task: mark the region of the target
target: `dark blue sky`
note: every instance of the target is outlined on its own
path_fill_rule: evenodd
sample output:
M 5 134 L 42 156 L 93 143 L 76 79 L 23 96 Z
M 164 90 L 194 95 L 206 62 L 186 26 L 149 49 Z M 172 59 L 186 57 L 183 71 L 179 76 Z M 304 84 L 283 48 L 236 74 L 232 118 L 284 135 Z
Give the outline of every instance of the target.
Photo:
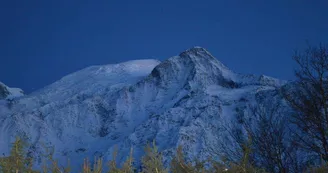
M 52 1 L 38 0 L 11 0 L 6 2 L 0 1 L 0 59 L 0 81 L 10 86 L 19 87 L 29 92 L 49 84 L 72 72 L 91 65 L 116 63 L 133 59 L 155 58 L 163 60 L 193 46 L 201 46 L 206 48 L 223 63 L 234 71 L 244 73 L 264 74 L 283 79 L 293 79 L 293 65 L 291 57 L 295 48 L 303 48 L 307 39 L 312 45 L 321 42 L 328 43 L 328 0 L 256 0 L 252 1 L 238 0 L 183 0 L 92 0 L 88 1 L 80 0 L 56 0 Z

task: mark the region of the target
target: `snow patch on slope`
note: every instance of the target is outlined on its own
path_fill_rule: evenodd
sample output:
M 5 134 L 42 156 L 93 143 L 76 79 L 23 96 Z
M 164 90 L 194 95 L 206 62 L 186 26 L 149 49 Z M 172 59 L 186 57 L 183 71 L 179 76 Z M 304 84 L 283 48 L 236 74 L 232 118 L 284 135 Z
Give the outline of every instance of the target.
M 263 90 L 273 90 L 276 88 L 269 86 L 262 86 L 254 85 L 246 86 L 241 88 L 231 89 L 227 88 L 217 85 L 211 85 L 206 88 L 206 93 L 212 96 L 218 96 L 220 99 L 229 101 L 238 100 L 247 95 L 254 94 Z
M 142 60 L 134 60 L 117 64 L 102 65 L 89 67 L 68 75 L 64 77 L 58 81 L 42 89 L 31 94 L 31 96 L 35 96 L 40 98 L 43 100 L 64 100 L 72 97 L 77 94 L 81 94 L 82 93 L 88 95 L 101 93 L 105 91 L 110 92 L 119 90 L 124 87 L 135 83 L 146 77 L 160 62 L 160 61 L 152 59 L 146 59 Z

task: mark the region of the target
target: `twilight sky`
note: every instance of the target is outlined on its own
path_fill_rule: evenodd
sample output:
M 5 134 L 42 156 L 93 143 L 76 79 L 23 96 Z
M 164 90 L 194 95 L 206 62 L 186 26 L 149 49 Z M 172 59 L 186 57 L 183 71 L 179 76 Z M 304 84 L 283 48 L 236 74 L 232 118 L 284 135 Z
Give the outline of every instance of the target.
M 153 58 L 163 60 L 194 46 L 200 46 L 206 48 L 217 58 L 232 70 L 242 73 L 263 74 L 283 79 L 293 79 L 293 70 L 294 64 L 291 57 L 295 49 L 301 49 L 305 47 L 306 40 L 315 45 L 321 42 L 328 44 L 328 0 L 255 0 L 251 1 L 239 0 L 99 0 L 9 0 L 11 1 L 0 1 L 0 80 L 9 86 L 22 88 L 27 93 L 43 87 L 74 71 L 93 65 L 116 63 L 134 59 L 140 59 Z

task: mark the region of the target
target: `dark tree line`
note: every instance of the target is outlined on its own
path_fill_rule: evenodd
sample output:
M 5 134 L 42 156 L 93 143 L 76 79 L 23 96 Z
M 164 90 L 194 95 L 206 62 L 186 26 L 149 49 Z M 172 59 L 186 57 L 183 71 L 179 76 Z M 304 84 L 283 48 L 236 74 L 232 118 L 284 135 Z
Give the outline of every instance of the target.
M 263 111 L 262 114 L 268 114 L 258 122 L 259 129 L 253 135 L 256 143 L 259 148 L 261 157 L 268 161 L 263 165 L 276 165 L 268 169 L 271 172 L 299 172 L 304 171 L 305 167 L 310 165 L 314 166 L 320 164 L 321 161 L 328 162 L 328 85 L 328 48 L 322 44 L 316 47 L 309 46 L 306 50 L 300 52 L 296 51 L 293 58 L 298 66 L 295 71 L 296 81 L 281 88 L 281 94 L 286 102 L 292 109 L 292 113 L 288 115 L 279 115 L 273 116 L 269 113 L 276 112 L 275 108 L 268 111 Z M 255 111 L 253 115 L 259 115 Z M 263 130 L 260 128 L 264 124 Z
M 317 47 L 310 47 L 303 52 L 296 52 L 294 57 L 293 57 L 299 68 L 296 71 L 297 82 L 295 82 L 296 86 L 292 89 L 283 91 L 284 96 L 290 106 L 294 109 L 294 113 L 292 117 L 292 123 L 297 126 L 299 131 L 294 132 L 298 139 L 296 142 L 297 146 L 310 152 L 317 154 L 322 159 L 327 162 L 328 160 L 328 138 L 327 134 L 328 126 L 328 83 L 327 79 L 328 71 L 328 51 L 327 47 L 321 45 Z
M 237 119 L 237 123 L 230 133 L 231 138 L 237 143 L 238 149 L 234 152 L 226 153 L 227 158 L 235 162 L 243 160 L 247 157 L 247 164 L 263 169 L 267 172 L 281 173 L 294 172 L 307 172 L 311 168 L 320 167 L 320 169 L 313 170 L 309 172 L 328 172 L 328 68 L 328 46 L 320 45 L 316 47 L 309 46 L 303 51 L 296 51 L 293 58 L 297 65 L 295 72 L 296 80 L 288 84 L 277 90 L 278 96 L 275 96 L 276 99 L 267 99 L 257 100 L 256 104 L 248 106 L 248 116 Z

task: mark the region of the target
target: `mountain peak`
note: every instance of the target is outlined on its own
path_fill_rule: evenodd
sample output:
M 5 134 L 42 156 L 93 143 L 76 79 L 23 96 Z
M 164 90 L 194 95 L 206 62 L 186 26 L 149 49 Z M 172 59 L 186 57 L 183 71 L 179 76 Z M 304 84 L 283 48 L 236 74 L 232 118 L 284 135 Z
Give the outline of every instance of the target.
M 202 47 L 197 46 L 190 48 L 179 54 L 179 57 L 186 58 L 190 58 L 195 62 L 202 65 L 202 66 L 206 64 L 210 64 L 215 66 L 221 70 L 226 72 L 233 73 L 233 72 L 216 58 L 208 51 L 204 48 Z
M 184 87 L 196 89 L 199 88 L 204 88 L 208 85 L 219 85 L 227 87 L 231 87 L 231 84 L 236 74 L 225 66 L 218 60 L 213 56 L 204 48 L 196 46 L 186 50 L 178 55 L 179 56 L 174 56 L 164 61 L 154 68 L 151 74 L 151 76 L 156 78 L 158 83 L 159 84 L 166 87 L 173 83 L 181 85 Z
M 180 53 L 179 57 L 180 55 L 180 57 L 191 56 L 205 57 L 209 57 L 214 58 L 205 48 L 197 46 L 193 47 L 184 51 L 185 52 Z

